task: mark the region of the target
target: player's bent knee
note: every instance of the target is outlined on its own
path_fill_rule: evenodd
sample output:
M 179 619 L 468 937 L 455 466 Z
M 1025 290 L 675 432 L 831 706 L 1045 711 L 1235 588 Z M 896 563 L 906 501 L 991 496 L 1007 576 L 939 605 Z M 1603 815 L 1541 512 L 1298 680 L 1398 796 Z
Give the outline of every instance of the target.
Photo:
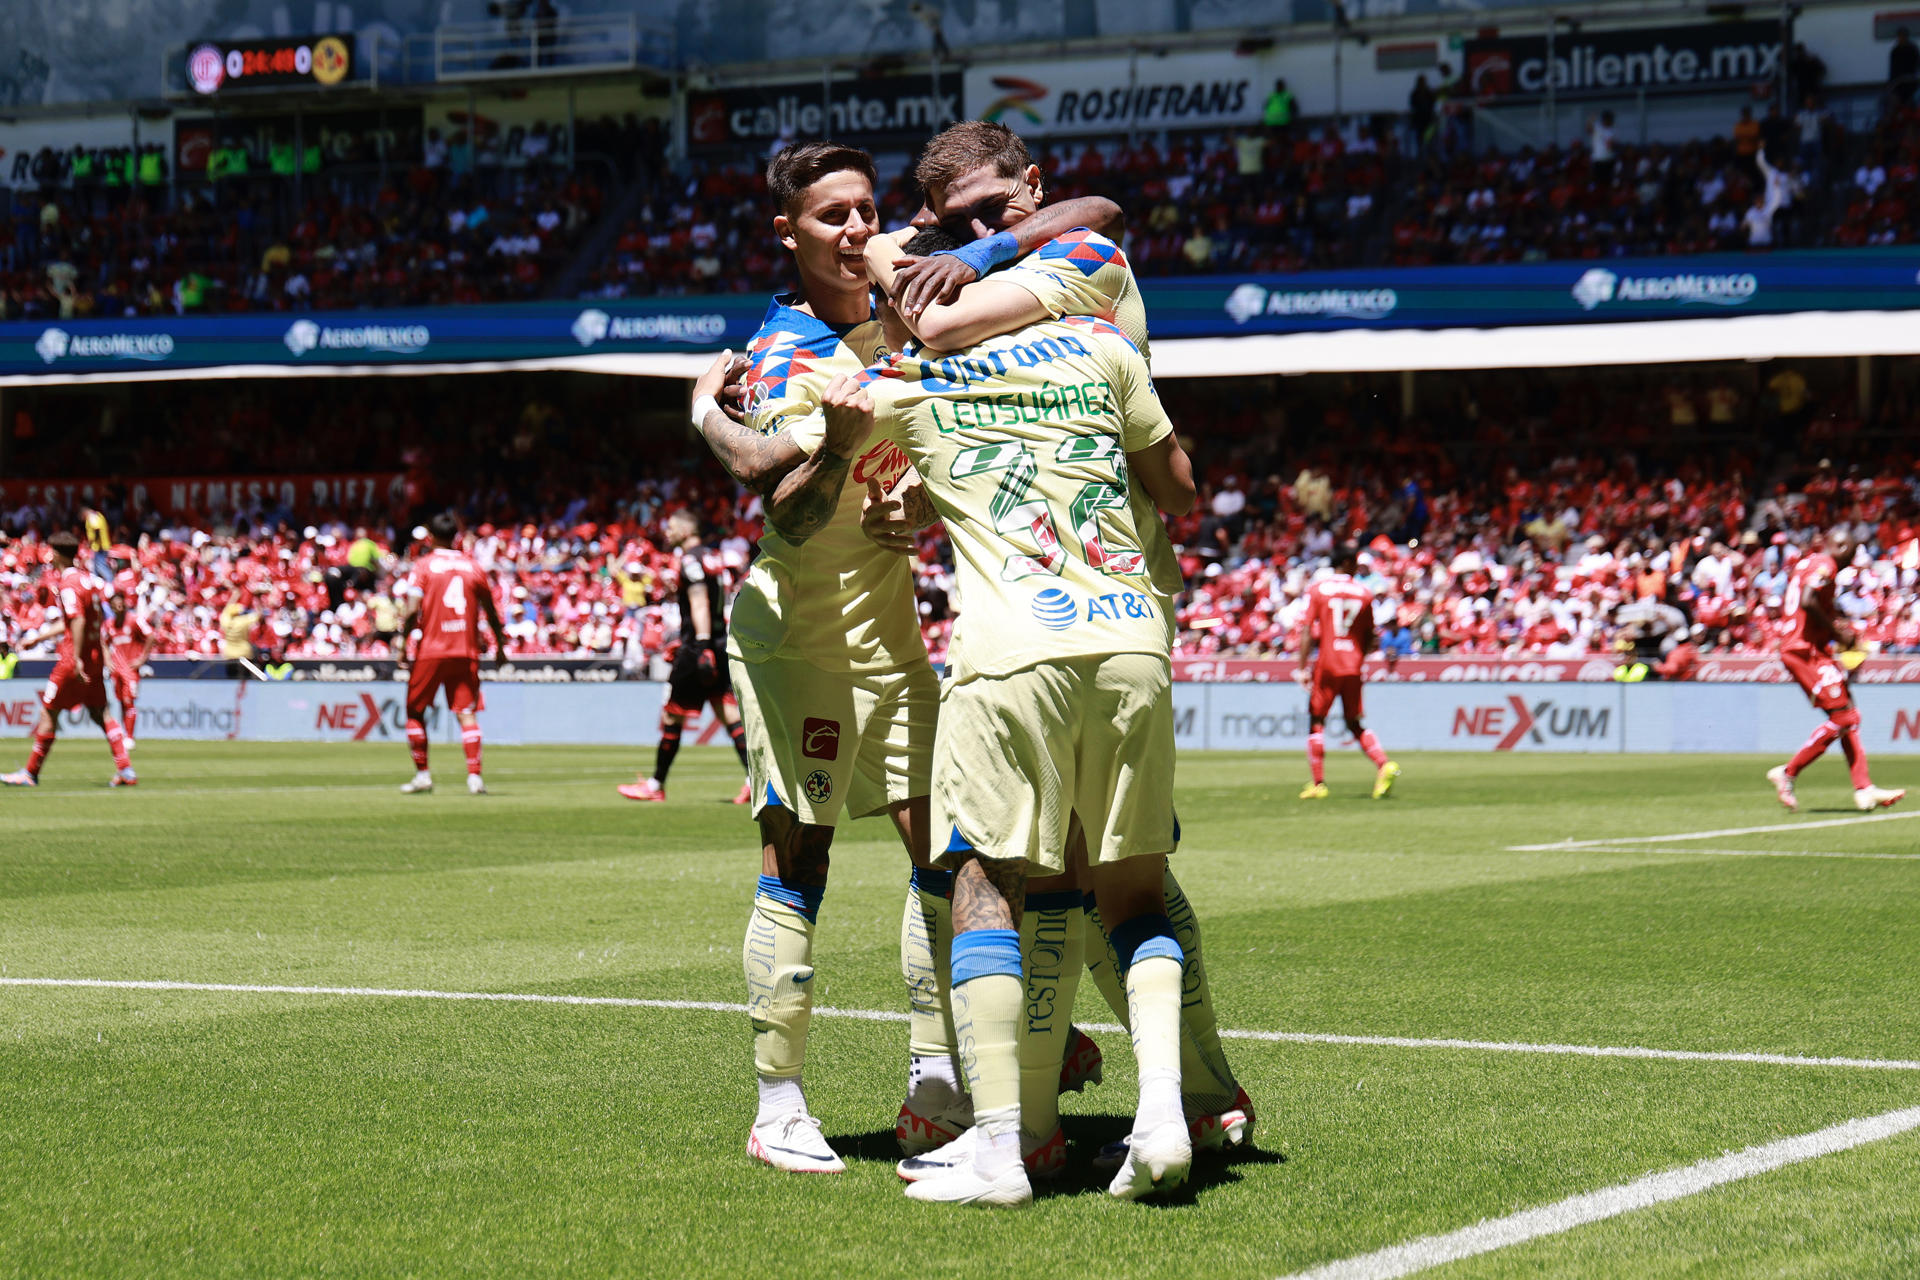
M 1349 733 L 1356 738 L 1360 736 L 1364 731 L 1363 724 L 1360 719 L 1350 718 L 1345 721 L 1346 727 Z

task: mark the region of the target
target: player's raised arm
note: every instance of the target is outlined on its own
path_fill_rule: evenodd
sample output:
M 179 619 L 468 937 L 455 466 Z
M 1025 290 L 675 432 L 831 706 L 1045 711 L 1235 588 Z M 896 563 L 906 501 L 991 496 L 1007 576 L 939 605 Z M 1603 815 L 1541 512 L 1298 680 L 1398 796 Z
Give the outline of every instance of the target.
M 919 230 L 902 247 L 895 236 L 879 236 L 869 240 L 865 254 L 869 277 L 894 301 L 901 321 L 924 346 L 941 351 L 958 351 L 993 337 L 1052 317 L 1046 306 L 1034 293 L 1016 284 L 990 279 L 969 285 L 954 304 L 929 306 L 917 315 L 909 315 L 901 304 L 901 277 L 894 264 L 901 252 L 916 257 L 958 247 L 960 242 L 938 227 Z
M 739 484 L 765 498 L 772 494 L 783 479 L 807 458 L 803 450 L 784 434 L 766 434 L 735 421 L 720 407 L 718 398 L 727 386 L 738 381 L 748 365 L 745 357 L 724 350 L 694 384 L 692 420 L 715 456 Z
M 826 430 L 820 447 L 780 481 L 767 510 L 768 525 L 787 541 L 798 545 L 826 527 L 835 511 L 854 456 L 871 433 L 874 422 L 874 405 L 864 386 L 845 374 L 835 377 L 820 401 Z
M 1125 221 L 1120 205 L 1104 197 L 1089 196 L 1070 199 L 1038 210 L 1005 231 L 993 232 L 977 216 L 969 219 L 976 239 L 971 243 L 896 262 L 899 305 L 908 316 L 917 317 L 931 307 L 957 304 L 965 287 L 983 278 L 996 266 L 1020 258 L 1060 235 L 1085 226 L 1117 242 L 1124 235 Z

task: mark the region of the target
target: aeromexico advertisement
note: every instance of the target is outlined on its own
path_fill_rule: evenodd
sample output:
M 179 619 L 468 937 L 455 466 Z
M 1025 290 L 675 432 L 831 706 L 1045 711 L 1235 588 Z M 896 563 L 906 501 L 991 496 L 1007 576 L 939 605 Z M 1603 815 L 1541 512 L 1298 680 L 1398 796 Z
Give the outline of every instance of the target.
M 1481 267 L 1437 267 L 1247 276 L 1148 278 L 1141 282 L 1153 333 L 1157 338 L 1201 338 L 1347 329 L 1441 328 L 1662 319 L 1787 312 L 1920 309 L 1920 246 L 1879 249 L 1588 261 Z M 0 323 L 0 375 L 37 375 L 238 365 L 348 366 L 526 360 L 596 353 L 700 352 L 742 346 L 762 322 L 767 299 L 736 295 L 655 300 L 594 300 L 398 311 L 352 311 Z

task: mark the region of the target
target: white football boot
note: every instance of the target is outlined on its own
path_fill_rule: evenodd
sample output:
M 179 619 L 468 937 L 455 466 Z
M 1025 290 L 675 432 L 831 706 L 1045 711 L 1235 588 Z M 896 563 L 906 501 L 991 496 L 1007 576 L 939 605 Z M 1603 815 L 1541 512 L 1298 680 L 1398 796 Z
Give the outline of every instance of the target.
M 803 1111 L 796 1111 L 757 1122 L 750 1128 L 746 1153 L 782 1171 L 804 1173 L 843 1173 L 847 1167 L 824 1139 L 820 1120 Z
M 1790 811 L 1797 811 L 1798 805 L 1794 787 L 1794 779 L 1787 773 L 1785 765 L 1778 765 L 1769 770 L 1766 775 L 1767 779 L 1774 787 L 1780 803 Z
M 1185 1183 L 1191 1166 L 1193 1150 L 1187 1124 L 1183 1119 L 1161 1124 L 1144 1133 L 1136 1132 L 1130 1135 L 1126 1156 L 1108 1189 L 1113 1197 L 1129 1200 L 1178 1188 Z
M 428 771 L 420 770 L 410 781 L 399 788 L 402 794 L 422 794 L 431 792 L 433 788 L 433 779 Z
M 482 777 L 478 774 L 468 774 L 466 782 L 467 791 L 472 795 L 483 795 L 487 793 Z
M 1903 799 L 1906 793 L 1904 789 L 1886 789 L 1871 785 L 1854 791 L 1854 800 L 1857 809 L 1864 811 L 1893 806 Z
M 977 1143 L 982 1140 L 978 1128 L 968 1130 L 952 1143 L 923 1157 L 901 1162 L 899 1171 L 910 1182 L 905 1192 L 909 1198 L 927 1202 L 1006 1207 L 1021 1207 L 1032 1202 L 1032 1188 L 1023 1161 L 1009 1161 L 995 1177 L 984 1176 L 977 1167 Z

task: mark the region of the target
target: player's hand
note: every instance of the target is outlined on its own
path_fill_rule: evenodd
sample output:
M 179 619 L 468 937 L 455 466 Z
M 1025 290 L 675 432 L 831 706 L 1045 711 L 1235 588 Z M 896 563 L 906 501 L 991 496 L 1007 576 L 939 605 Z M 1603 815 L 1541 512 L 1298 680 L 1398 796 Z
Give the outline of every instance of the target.
M 956 256 L 942 254 L 924 258 L 909 258 L 896 272 L 894 294 L 900 309 L 907 318 L 918 318 L 929 306 L 950 304 L 957 300 L 963 288 L 980 277 L 974 268 Z
M 717 673 L 717 656 L 711 639 L 699 641 L 699 650 L 696 661 L 699 668 L 703 675 L 711 677 Z
M 880 549 L 900 554 L 911 554 L 915 549 L 914 532 L 905 518 L 905 504 L 900 498 L 887 498 L 877 480 L 871 477 L 866 480 L 867 494 L 863 507 L 861 526 L 863 534 Z
M 708 368 L 695 382 L 692 398 L 697 401 L 703 395 L 713 396 L 724 412 L 737 421 L 745 421 L 745 389 L 743 378 L 750 362 L 746 356 L 727 350 L 719 354 Z
M 1303 686 L 1309 685 L 1311 681 L 1311 669 L 1305 666 L 1300 666 L 1295 668 L 1293 675 L 1295 682 Z
M 874 426 L 874 406 L 865 388 L 847 374 L 835 376 L 822 398 L 826 430 L 822 448 L 841 456 L 850 456 L 866 441 Z

